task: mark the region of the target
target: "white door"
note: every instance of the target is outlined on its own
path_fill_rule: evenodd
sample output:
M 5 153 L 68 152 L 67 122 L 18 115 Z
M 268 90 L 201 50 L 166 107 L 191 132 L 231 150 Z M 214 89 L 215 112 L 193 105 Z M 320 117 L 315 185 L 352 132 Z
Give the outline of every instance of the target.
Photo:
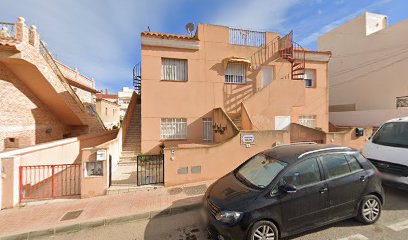
M 261 71 L 262 73 L 261 89 L 267 86 L 272 82 L 273 78 L 273 68 L 271 67 L 262 67 Z
M 212 118 L 203 118 L 203 142 L 206 143 L 212 143 L 213 141 L 213 129 L 212 124 L 213 126 Z
M 289 116 L 275 116 L 275 130 L 285 130 L 289 128 L 291 121 L 291 117 Z

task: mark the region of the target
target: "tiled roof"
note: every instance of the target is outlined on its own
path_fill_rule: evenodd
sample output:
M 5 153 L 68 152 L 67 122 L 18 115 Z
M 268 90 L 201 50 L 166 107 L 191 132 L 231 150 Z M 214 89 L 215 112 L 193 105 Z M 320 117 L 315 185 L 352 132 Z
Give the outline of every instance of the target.
M 109 94 L 97 93 L 96 96 L 97 99 L 118 99 L 118 95 Z
M 175 34 L 171 34 L 156 32 L 142 32 L 141 34 L 142 36 L 146 36 L 158 38 L 165 39 L 173 39 L 190 40 L 197 40 L 194 36 L 182 35 Z

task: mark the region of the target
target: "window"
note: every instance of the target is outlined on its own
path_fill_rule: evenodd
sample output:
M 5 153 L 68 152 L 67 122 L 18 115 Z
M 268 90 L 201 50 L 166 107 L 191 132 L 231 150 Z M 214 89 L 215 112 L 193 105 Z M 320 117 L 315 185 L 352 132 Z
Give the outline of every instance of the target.
M 372 142 L 376 144 L 388 146 L 404 148 L 408 148 L 408 122 L 391 122 L 384 124 L 376 133 L 373 138 Z
M 85 165 L 85 175 L 88 176 L 103 176 L 103 162 L 101 161 L 98 161 L 94 162 L 86 162 Z
M 304 161 L 300 163 L 295 166 L 287 173 L 285 175 L 283 178 L 284 183 L 288 184 L 292 184 L 298 188 L 316 183 L 320 182 L 321 180 L 321 176 L 320 171 L 317 160 L 315 158 L 311 158 Z
M 362 168 L 360 164 L 356 158 L 355 156 L 351 155 L 346 155 L 347 161 L 348 161 L 351 172 L 355 172 L 361 170 Z
M 299 116 L 299 124 L 310 128 L 316 128 L 316 116 L 314 115 L 310 115 L 308 116 Z
M 113 109 L 113 110 L 112 113 L 113 111 L 113 116 L 115 116 L 115 109 Z
M 287 165 L 287 164 L 278 160 L 272 158 L 261 153 L 256 155 L 250 159 L 240 168 L 238 170 L 235 174 L 238 180 L 252 186 L 255 186 L 260 188 L 264 188 L 268 186 L 272 181 Z
M 161 125 L 160 138 L 163 139 L 186 139 L 187 137 L 187 120 L 184 118 L 162 118 L 161 121 Z
M 336 177 L 345 175 L 351 173 L 350 168 L 348 163 L 344 155 L 342 154 L 329 154 L 327 155 L 321 156 L 322 162 L 323 165 L 327 173 L 329 179 L 330 178 L 334 178 Z
M 306 88 L 311 88 L 315 87 L 316 82 L 315 84 L 316 79 L 315 74 L 316 76 L 316 71 L 313 69 L 307 69 L 305 70 L 304 79 Z
M 162 58 L 162 66 L 161 79 L 164 80 L 183 81 L 187 81 L 188 78 L 187 61 L 186 59 L 178 59 Z
M 206 143 L 212 143 L 213 141 L 213 131 L 212 124 L 213 126 L 212 118 L 203 118 L 203 142 Z
M 247 67 L 246 63 L 228 63 L 227 67 L 225 71 L 225 83 L 244 84 L 246 81 L 246 73 Z
M 108 113 L 108 109 L 109 108 L 105 107 L 105 114 L 107 117 Z

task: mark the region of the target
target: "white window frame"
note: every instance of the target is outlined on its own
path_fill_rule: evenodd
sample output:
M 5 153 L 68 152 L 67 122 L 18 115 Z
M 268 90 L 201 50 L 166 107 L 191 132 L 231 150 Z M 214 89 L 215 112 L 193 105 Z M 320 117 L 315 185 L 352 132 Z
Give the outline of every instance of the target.
M 187 119 L 185 118 L 161 118 L 160 127 L 160 139 L 163 140 L 183 140 L 187 139 Z
M 316 86 L 316 70 L 314 69 L 305 69 L 304 79 L 305 83 L 305 87 L 308 88 L 315 88 Z M 311 83 L 311 85 L 309 85 L 308 86 L 307 81 L 310 81 Z
M 212 127 L 213 123 L 212 118 L 204 118 L 202 119 L 203 123 L 203 142 L 206 143 L 213 143 L 213 129 Z M 209 132 L 208 130 L 209 128 Z
M 311 128 L 316 128 L 316 115 L 301 115 L 300 117 L 299 115 L 298 123 L 303 126 Z
M 235 84 L 245 84 L 246 82 L 247 64 L 238 62 L 238 63 L 233 62 L 229 62 L 225 70 L 224 77 L 224 83 Z
M 164 58 L 163 58 L 161 60 L 161 80 L 172 81 L 187 81 L 188 79 L 188 64 L 187 59 Z

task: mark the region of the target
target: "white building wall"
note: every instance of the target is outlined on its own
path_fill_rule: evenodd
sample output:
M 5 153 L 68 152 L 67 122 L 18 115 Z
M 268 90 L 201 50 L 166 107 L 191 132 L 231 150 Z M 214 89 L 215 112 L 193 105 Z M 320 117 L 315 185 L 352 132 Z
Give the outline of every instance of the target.
M 383 15 L 368 13 L 364 13 L 351 21 L 325 34 L 319 38 L 318 45 L 319 50 L 328 50 L 332 51 L 332 55 L 329 65 L 330 99 L 330 105 L 334 110 L 336 106 L 343 105 L 354 105 L 356 111 L 363 111 L 388 110 L 380 119 L 384 117 L 398 117 L 399 112 L 396 107 L 396 97 L 404 96 L 408 96 L 408 82 L 405 76 L 405 72 L 408 65 L 408 20 L 401 22 L 390 27 L 387 27 L 387 17 Z M 331 114 L 331 121 L 335 118 L 340 118 L 339 114 Z M 395 113 L 390 115 L 390 111 Z

